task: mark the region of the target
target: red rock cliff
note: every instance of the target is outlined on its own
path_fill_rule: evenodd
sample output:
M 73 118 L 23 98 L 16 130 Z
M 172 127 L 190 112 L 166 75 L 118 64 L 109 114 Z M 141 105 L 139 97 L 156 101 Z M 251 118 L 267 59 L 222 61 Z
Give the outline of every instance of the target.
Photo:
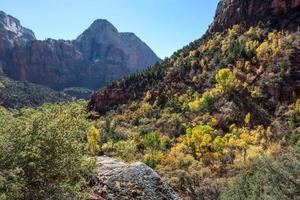
M 277 28 L 294 29 L 298 27 L 300 23 L 300 0 L 221 0 L 219 3 L 215 17 L 215 18 L 209 29 L 209 32 L 219 32 L 236 24 L 244 22 L 248 25 L 256 25 L 260 22 L 268 22 L 272 24 L 270 25 Z

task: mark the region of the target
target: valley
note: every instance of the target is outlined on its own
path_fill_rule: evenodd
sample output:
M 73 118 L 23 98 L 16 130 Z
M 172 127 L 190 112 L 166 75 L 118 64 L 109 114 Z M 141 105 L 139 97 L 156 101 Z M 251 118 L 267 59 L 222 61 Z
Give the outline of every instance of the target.
M 33 32 L 20 26 L 17 20 L 1 12 L 0 19 L 13 20 L 18 28 L 13 34 L 5 28 L 0 32 L 0 93 L 0 199 L 79 199 L 102 200 L 135 199 L 199 200 L 298 199 L 300 190 L 300 72 L 300 0 L 294 0 L 220 0 L 213 21 L 204 35 L 163 60 L 159 59 L 154 52 L 133 33 L 122 33 L 106 20 L 97 20 L 75 40 L 69 41 L 51 39 L 43 41 L 36 40 Z

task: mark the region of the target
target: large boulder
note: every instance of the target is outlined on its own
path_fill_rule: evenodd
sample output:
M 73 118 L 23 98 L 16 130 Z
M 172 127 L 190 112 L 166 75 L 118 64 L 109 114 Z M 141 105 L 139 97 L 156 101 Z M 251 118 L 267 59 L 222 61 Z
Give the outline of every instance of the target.
M 162 181 L 159 175 L 152 169 L 146 165 L 142 163 L 126 164 L 118 161 L 112 158 L 106 157 L 99 157 L 98 159 L 100 166 L 98 175 L 93 182 L 94 182 L 95 186 L 95 192 L 91 195 L 91 199 L 123 200 L 128 199 L 163 200 L 177 200 L 181 199 L 173 190 L 172 188 Z

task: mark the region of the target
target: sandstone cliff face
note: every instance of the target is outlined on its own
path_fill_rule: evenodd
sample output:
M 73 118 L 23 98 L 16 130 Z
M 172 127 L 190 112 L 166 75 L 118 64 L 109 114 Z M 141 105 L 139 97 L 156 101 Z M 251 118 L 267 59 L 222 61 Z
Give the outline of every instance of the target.
M 20 21 L 13 17 L 8 15 L 5 13 L 1 11 L 0 12 L 0 35 L 1 39 L 9 40 L 8 41 L 12 46 L 16 41 L 19 42 L 24 42 L 34 40 L 36 39 L 34 33 L 29 29 L 25 28 L 21 26 Z
M 120 37 L 123 48 L 126 54 L 126 60 L 128 61 L 129 65 L 130 71 L 141 70 L 145 69 L 144 68 L 143 66 L 150 66 L 154 63 L 158 61 L 157 57 L 149 47 L 139 38 L 133 33 L 120 33 Z
M 127 33 L 119 33 L 115 27 L 106 20 L 97 20 L 74 41 L 56 40 L 49 39 L 44 41 L 36 40 L 32 31 L 21 26 L 18 20 L 0 11 L 0 74 L 4 74 L 16 80 L 27 81 L 38 84 L 44 85 L 51 88 L 59 90 L 70 87 L 83 87 L 91 89 L 97 89 L 103 86 L 109 81 L 118 79 L 123 75 L 145 68 L 160 60 L 151 49 L 137 37 L 133 40 L 127 39 Z
M 100 164 L 98 176 L 93 179 L 92 183 L 95 187 L 95 192 L 91 195 L 90 200 L 99 200 L 103 199 L 110 200 L 129 200 L 136 199 L 159 200 L 180 200 L 181 198 L 175 193 L 171 187 L 164 183 L 156 172 L 146 165 L 142 163 L 128 164 L 123 163 L 111 158 L 107 157 L 99 157 L 98 160 Z
M 219 32 L 236 24 L 244 22 L 248 25 L 256 25 L 260 22 L 269 22 L 272 27 L 279 28 L 292 29 L 296 29 L 300 22 L 300 15 L 299 11 L 300 7 L 300 0 L 221 0 L 218 5 L 216 13 L 215 18 L 209 29 L 209 32 Z
M 111 23 L 106 20 L 98 19 L 73 42 L 78 49 L 90 60 L 97 62 L 104 59 L 111 62 L 115 62 L 124 63 L 131 72 L 142 69 L 153 64 L 158 61 L 158 58 L 152 50 L 142 41 L 133 33 L 120 33 Z

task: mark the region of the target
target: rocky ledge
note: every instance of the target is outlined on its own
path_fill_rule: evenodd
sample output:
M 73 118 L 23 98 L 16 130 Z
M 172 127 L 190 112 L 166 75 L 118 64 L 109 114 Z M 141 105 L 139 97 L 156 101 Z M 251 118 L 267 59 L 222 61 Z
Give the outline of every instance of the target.
M 180 200 L 181 198 L 174 192 L 172 188 L 162 181 L 159 175 L 152 169 L 143 163 L 126 164 L 118 161 L 114 159 L 107 157 L 97 157 L 100 165 L 98 176 L 93 180 L 93 185 L 95 185 L 95 192 L 91 196 L 90 200 L 103 200 L 101 199 L 112 200 L 143 199 L 152 200 Z

